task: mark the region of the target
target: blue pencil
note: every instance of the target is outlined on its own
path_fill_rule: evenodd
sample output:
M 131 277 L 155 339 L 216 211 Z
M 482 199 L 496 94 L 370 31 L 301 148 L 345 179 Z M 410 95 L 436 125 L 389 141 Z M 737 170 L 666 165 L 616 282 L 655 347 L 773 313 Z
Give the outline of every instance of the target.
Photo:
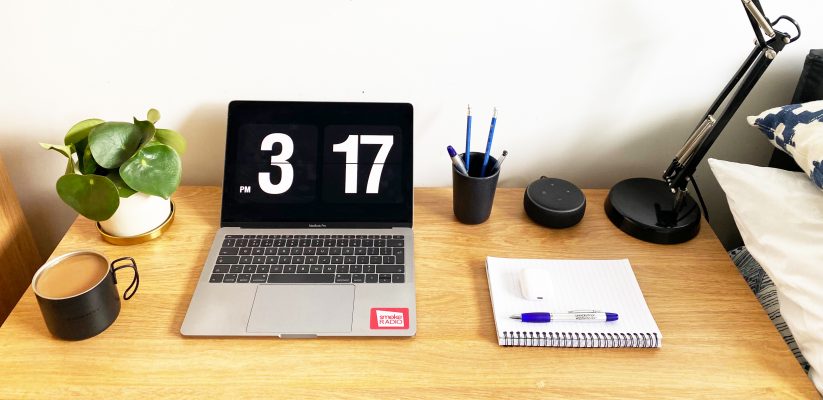
M 464 162 L 466 170 L 469 170 L 470 154 L 471 128 L 472 118 L 470 105 L 468 105 L 467 121 L 466 134 L 466 148 L 464 156 L 465 156 L 465 162 Z
M 495 106 L 494 110 L 493 115 L 491 122 L 484 158 L 481 170 L 480 176 L 486 176 L 486 170 L 490 154 L 494 133 L 496 123 L 496 119 L 497 111 Z

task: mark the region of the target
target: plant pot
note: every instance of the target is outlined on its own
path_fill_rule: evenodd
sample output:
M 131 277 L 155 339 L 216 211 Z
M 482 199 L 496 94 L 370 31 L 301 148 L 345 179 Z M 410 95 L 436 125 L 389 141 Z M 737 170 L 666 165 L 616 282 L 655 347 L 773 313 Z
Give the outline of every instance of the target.
M 174 218 L 174 205 L 171 200 L 138 192 L 127 198 L 121 198 L 117 211 L 107 220 L 98 222 L 97 227 L 104 239 L 112 244 L 134 244 L 144 242 L 158 237 L 168 229 Z

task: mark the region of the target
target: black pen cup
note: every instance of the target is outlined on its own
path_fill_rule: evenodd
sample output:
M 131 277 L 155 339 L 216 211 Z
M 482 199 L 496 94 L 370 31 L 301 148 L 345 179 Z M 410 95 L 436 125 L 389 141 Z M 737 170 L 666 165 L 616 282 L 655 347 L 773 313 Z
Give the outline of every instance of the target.
M 499 175 L 499 171 L 496 167 L 497 161 L 494 157 L 490 156 L 484 171 L 482 167 L 485 153 L 471 152 L 469 163 L 468 176 L 464 175 L 458 171 L 456 167 L 452 166 L 453 188 L 453 209 L 456 219 L 465 224 L 479 224 L 485 222 L 490 216 Z M 465 161 L 465 154 L 459 154 L 460 159 Z
M 126 268 L 132 269 L 134 274 L 132 281 L 123 296 L 126 301 L 133 296 L 139 285 L 139 278 L 136 262 L 130 257 L 120 258 L 109 263 L 104 255 L 91 251 L 76 251 L 56 258 L 43 265 L 35 274 L 32 281 L 32 287 L 48 330 L 54 336 L 61 339 L 74 341 L 86 339 L 98 335 L 112 325 L 120 313 L 121 305 L 117 283 L 117 271 Z M 40 282 L 42 276 L 52 268 L 60 267 L 61 263 L 80 256 L 92 256 L 102 264 L 101 278 L 87 289 L 79 293 L 62 296 L 49 295 L 44 292 L 44 284 Z

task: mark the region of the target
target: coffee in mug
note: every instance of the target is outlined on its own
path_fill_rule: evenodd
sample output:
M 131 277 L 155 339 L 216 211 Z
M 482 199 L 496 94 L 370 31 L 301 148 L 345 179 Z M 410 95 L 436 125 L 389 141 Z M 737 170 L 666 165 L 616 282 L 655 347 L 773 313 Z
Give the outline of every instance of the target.
M 116 271 L 125 268 L 131 268 L 134 272 L 134 279 L 124 293 L 124 299 L 128 300 L 133 296 L 139 285 L 139 277 L 135 261 L 129 257 L 118 258 L 110 264 L 102 254 L 92 251 L 77 251 L 60 256 L 44 264 L 35 274 L 32 281 L 32 286 L 48 329 L 56 337 L 69 340 L 81 340 L 97 335 L 110 326 L 119 314 L 121 305 L 117 288 Z

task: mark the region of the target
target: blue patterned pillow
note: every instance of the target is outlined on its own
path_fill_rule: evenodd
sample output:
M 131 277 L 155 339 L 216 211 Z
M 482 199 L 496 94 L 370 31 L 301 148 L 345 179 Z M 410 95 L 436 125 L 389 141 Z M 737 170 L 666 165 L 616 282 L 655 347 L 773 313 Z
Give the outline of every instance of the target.
M 776 147 L 793 157 L 796 162 L 806 173 L 817 186 L 823 189 L 823 100 L 799 104 L 795 104 L 769 109 L 757 116 L 748 116 L 748 122 L 762 131 L 772 143 Z

